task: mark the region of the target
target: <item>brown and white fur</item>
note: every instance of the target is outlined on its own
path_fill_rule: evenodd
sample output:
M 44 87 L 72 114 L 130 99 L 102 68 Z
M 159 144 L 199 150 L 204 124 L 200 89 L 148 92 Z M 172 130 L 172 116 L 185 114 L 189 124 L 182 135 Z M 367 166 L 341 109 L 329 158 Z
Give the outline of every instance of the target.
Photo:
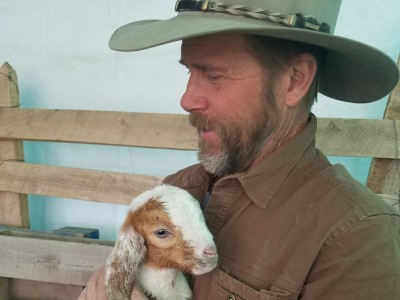
M 137 284 L 148 295 L 158 300 L 172 300 L 191 299 L 192 293 L 183 272 L 199 275 L 210 271 L 217 265 L 218 257 L 213 238 L 206 225 L 198 202 L 187 192 L 179 188 L 167 185 L 161 185 L 140 195 L 131 202 L 127 217 L 122 227 L 114 248 L 107 260 L 105 268 L 105 285 L 107 294 L 110 300 L 121 300 L 129 299 L 132 288 Z

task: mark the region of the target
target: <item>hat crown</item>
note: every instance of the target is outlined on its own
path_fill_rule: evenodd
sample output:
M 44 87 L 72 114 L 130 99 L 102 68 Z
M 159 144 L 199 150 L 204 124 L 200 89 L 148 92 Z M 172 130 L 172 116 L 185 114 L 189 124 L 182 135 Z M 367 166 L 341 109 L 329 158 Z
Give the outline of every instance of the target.
M 323 69 L 319 74 L 318 91 L 327 96 L 339 100 L 358 103 L 364 103 L 379 100 L 393 89 L 399 80 L 399 71 L 392 59 L 377 49 L 353 40 L 327 33 L 333 33 L 335 28 L 342 0 L 179 0 L 175 8 L 179 13 L 174 17 L 167 20 L 143 20 L 124 25 L 117 30 L 111 38 L 109 44 L 112 49 L 120 51 L 136 51 L 180 40 L 213 34 L 238 33 L 257 35 L 290 40 L 323 48 L 326 54 Z
M 335 28 L 341 4 L 341 0 L 215 0 L 226 5 L 241 5 L 250 8 L 254 8 L 267 10 L 276 13 L 290 15 L 294 15 L 298 13 L 308 16 L 313 16 L 319 23 L 327 23 L 330 27 L 331 34 L 333 33 Z

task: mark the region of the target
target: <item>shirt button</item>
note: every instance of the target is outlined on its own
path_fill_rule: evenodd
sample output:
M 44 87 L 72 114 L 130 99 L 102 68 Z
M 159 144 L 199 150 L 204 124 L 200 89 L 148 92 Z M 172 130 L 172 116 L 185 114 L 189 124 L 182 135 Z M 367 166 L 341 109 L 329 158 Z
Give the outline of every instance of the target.
M 229 294 L 227 297 L 227 300 L 235 300 L 236 298 L 233 294 Z

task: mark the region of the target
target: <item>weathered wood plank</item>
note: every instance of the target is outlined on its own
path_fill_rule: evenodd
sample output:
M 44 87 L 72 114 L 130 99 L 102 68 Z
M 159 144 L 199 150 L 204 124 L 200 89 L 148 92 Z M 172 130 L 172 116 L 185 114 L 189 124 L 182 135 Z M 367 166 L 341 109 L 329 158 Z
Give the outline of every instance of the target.
M 395 194 L 400 195 L 400 163 L 399 158 L 400 150 L 397 150 L 395 159 L 373 159 L 370 170 L 367 182 L 367 186 L 376 193 Z M 400 81 L 392 92 L 389 98 L 386 108 L 384 118 L 390 120 L 400 120 Z M 399 149 L 400 143 L 400 132 L 397 127 L 395 134 L 397 137 L 397 149 Z M 398 65 L 400 68 L 400 57 L 399 55 Z
M 77 299 L 81 292 L 82 287 L 80 286 L 68 285 L 35 281 L 16 279 L 10 279 L 10 298 L 4 299 L 5 300 L 13 299 L 26 300 L 30 299 L 51 300 L 66 300 Z
M 197 136 L 194 129 L 189 124 L 185 115 L 92 111 L 86 111 L 23 109 L 0 109 L 0 139 L 66 142 L 129 146 L 189 150 L 197 150 Z M 393 120 L 385 120 L 343 119 L 325 118 L 318 119 L 317 146 L 328 155 L 391 158 L 396 158 L 396 137 Z M 400 131 L 400 124 L 396 123 L 396 128 Z
M 373 191 L 377 193 L 384 194 L 396 194 L 400 196 L 400 161 L 392 159 L 377 159 L 372 162 L 369 173 L 368 179 L 366 185 Z
M 98 268 L 104 264 L 107 257 L 112 249 L 112 245 L 103 245 L 91 243 L 74 242 L 10 236 L 0 235 L 0 276 L 12 278 L 18 278 L 22 279 L 73 285 L 80 286 L 85 285 L 90 277 Z
M 12 141 L 0 141 L 0 161 L 13 160 L 21 161 L 24 159 L 22 142 L 16 141 L 18 142 Z
M 11 192 L 16 192 L 26 194 L 34 194 L 50 196 L 104 202 L 118 204 L 129 204 L 133 198 L 145 190 L 153 187 L 161 183 L 162 178 L 154 176 L 148 176 L 133 174 L 87 170 L 75 168 L 71 168 L 23 163 L 6 161 L 0 164 L 0 191 Z
M 118 204 L 129 204 L 131 200 L 145 190 L 149 189 L 162 182 L 162 178 L 160 177 L 121 173 L 99 171 L 70 168 L 14 162 L 4 162 L 0 167 L 0 190 L 11 192 L 19 192 L 29 194 L 86 200 Z M 396 204 L 398 197 L 397 193 L 381 195 L 384 201 L 397 208 Z
M 27 197 L 25 194 L 21 194 L 17 191 L 12 192 L 0 191 L 0 224 L 24 228 L 29 227 L 29 214 L 28 210 Z
M 193 150 L 197 148 L 197 138 L 194 129 L 188 125 L 187 116 L 183 115 L 141 113 L 94 111 L 50 110 L 28 109 L 0 109 L 0 139 L 65 142 L 116 145 L 158 148 Z
M 396 136 L 394 128 L 394 121 L 390 120 L 354 119 L 333 119 L 323 118 L 318 120 L 317 141 L 317 147 L 323 151 L 326 155 L 339 156 L 373 157 L 386 158 L 396 158 Z M 400 124 L 397 120 L 395 123 L 397 130 L 400 130 Z
M 6 108 L 19 106 L 19 96 L 17 76 L 15 71 L 6 61 L 0 68 L 0 107 L 6 107 Z
M 21 227 L 29 227 L 29 217 L 27 196 L 18 193 L 10 193 L 0 192 L 0 224 L 4 224 Z M 0 67 L 0 106 L 4 109 L 13 109 L 10 107 L 17 107 L 19 104 L 18 84 L 15 70 L 7 62 Z M 22 141 L 0 141 L 0 161 L 7 160 L 13 161 L 14 160 L 23 160 L 23 154 Z

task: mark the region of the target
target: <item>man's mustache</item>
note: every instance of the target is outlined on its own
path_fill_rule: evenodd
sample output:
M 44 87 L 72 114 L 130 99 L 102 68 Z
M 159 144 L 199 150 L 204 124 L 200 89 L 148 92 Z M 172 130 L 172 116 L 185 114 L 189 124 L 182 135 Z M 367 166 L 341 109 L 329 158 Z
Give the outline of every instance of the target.
M 189 116 L 189 121 L 190 125 L 198 129 L 199 130 L 204 130 L 202 129 L 211 130 L 220 131 L 221 126 L 220 122 L 217 121 L 210 118 L 211 117 L 206 117 L 198 113 L 191 113 Z

